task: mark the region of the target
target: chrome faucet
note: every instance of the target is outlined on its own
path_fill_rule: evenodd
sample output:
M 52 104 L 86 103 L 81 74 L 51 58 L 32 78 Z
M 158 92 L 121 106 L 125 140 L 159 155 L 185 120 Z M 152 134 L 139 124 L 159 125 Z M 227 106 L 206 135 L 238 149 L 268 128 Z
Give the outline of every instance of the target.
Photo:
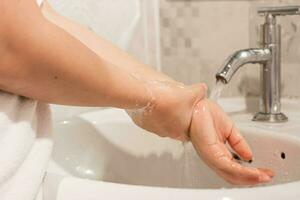
M 254 116 L 253 121 L 272 122 L 284 122 L 288 121 L 288 117 L 281 112 L 281 26 L 276 23 L 276 16 L 296 15 L 300 15 L 300 6 L 285 6 L 283 7 L 264 7 L 258 9 L 258 14 L 266 17 L 266 22 L 261 26 L 263 35 L 262 40 L 262 47 L 260 48 L 247 49 L 238 51 L 228 58 L 216 76 L 217 80 L 221 81 L 225 84 L 229 83 L 236 71 L 242 66 L 248 63 L 257 63 L 261 64 L 261 92 L 259 112 Z

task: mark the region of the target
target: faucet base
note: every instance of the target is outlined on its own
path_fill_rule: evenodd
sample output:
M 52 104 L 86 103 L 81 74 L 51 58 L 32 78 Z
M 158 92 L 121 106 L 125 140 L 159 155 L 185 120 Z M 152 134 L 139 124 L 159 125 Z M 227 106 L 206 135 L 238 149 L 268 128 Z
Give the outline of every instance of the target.
M 288 121 L 288 117 L 284 114 L 283 113 L 277 114 L 269 114 L 258 112 L 260 113 L 258 113 L 254 116 L 253 121 L 262 122 L 276 123 L 280 123 L 287 122 Z

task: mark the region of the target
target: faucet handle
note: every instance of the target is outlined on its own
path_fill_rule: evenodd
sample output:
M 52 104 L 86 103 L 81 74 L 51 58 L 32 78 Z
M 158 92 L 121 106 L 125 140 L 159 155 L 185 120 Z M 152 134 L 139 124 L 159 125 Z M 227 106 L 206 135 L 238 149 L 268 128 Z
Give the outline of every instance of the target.
M 277 7 L 264 7 L 258 8 L 258 14 L 264 16 L 266 16 L 270 14 L 275 17 L 276 16 L 296 15 L 300 15 L 300 6 L 281 6 Z

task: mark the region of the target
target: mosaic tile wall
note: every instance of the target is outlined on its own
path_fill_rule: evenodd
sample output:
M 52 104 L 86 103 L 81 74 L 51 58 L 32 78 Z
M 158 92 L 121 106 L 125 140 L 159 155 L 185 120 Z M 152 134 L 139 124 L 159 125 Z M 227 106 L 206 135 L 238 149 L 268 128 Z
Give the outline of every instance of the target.
M 259 31 L 259 25 L 263 20 L 256 15 L 255 11 L 258 6 L 269 5 L 300 4 L 300 0 L 263 0 L 250 1 L 244 0 L 215 0 L 211 1 L 199 0 L 161 0 L 161 35 L 162 57 L 162 68 L 164 72 L 179 81 L 189 84 L 200 82 L 206 82 L 210 88 L 214 86 L 215 80 L 214 76 L 226 58 L 236 50 L 252 47 L 257 47 Z M 300 88 L 297 83 L 298 73 L 300 76 L 300 16 L 295 17 L 286 17 L 279 20 L 283 27 L 283 56 L 282 79 L 283 95 L 287 96 L 300 97 Z M 224 96 L 235 96 L 242 95 L 255 96 L 259 95 L 259 65 L 245 65 L 235 76 L 232 81 L 225 89 Z

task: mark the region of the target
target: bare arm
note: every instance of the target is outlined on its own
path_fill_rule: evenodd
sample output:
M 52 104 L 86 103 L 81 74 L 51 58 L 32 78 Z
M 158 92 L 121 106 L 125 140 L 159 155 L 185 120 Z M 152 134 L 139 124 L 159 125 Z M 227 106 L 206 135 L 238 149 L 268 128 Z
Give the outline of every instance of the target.
M 144 81 L 137 79 L 108 60 L 98 56 L 79 41 L 60 28 L 46 20 L 42 15 L 36 3 L 32 0 L 28 1 L 4 0 L 0 8 L 5 12 L 1 21 L 3 29 L 1 31 L 2 41 L 2 52 L 0 62 L 0 88 L 5 91 L 52 103 L 74 105 L 97 106 L 112 106 L 126 108 L 142 107 L 147 105 L 152 98 Z

